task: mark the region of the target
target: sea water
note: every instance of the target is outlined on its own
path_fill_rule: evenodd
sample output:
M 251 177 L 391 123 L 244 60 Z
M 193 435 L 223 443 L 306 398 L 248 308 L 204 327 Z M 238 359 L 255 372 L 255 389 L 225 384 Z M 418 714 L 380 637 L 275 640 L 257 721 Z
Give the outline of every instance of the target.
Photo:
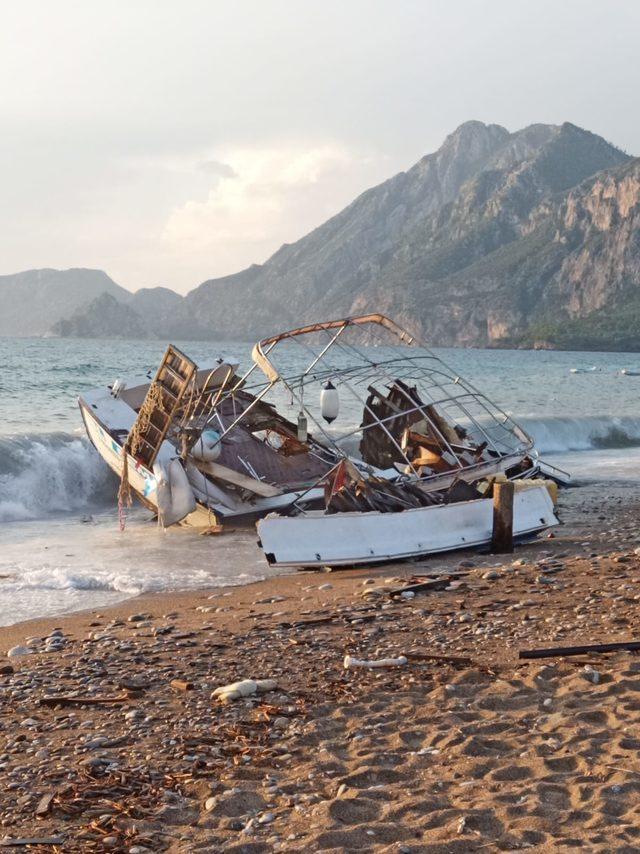
M 146 591 L 201 588 L 257 580 L 271 573 L 250 530 L 206 538 L 177 528 L 162 532 L 143 508 L 130 512 L 125 533 L 119 531 L 116 508 L 117 480 L 87 441 L 77 405 L 77 394 L 123 376 L 143 375 L 156 369 L 166 346 L 165 342 L 88 341 L 73 339 L 0 339 L 0 626 L 31 617 L 108 604 Z M 545 351 L 453 350 L 435 351 L 454 369 L 523 425 L 534 437 L 539 451 L 552 463 L 570 471 L 578 484 L 595 480 L 636 480 L 640 474 L 640 377 L 620 375 L 621 368 L 640 370 L 640 354 L 574 353 Z M 246 367 L 250 364 L 250 344 L 234 343 L 175 342 L 199 364 L 209 364 L 219 357 Z M 571 373 L 571 368 L 594 368 L 595 372 Z

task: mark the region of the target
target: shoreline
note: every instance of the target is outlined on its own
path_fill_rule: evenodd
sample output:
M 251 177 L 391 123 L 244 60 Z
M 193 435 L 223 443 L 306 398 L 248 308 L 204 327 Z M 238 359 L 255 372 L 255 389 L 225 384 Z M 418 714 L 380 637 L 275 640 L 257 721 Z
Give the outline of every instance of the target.
M 120 854 L 364 850 L 413 854 L 519 849 L 550 852 L 581 845 L 598 852 L 636 846 L 639 798 L 636 731 L 640 723 L 640 665 L 630 652 L 521 662 L 519 649 L 624 640 L 633 637 L 640 586 L 640 503 L 635 485 L 600 485 L 561 492 L 562 527 L 504 557 L 463 551 L 408 563 L 332 572 L 293 573 L 239 586 L 186 592 L 145 594 L 108 607 L 0 627 L 0 827 L 0 837 L 61 839 L 58 851 Z M 222 703 L 215 689 L 245 678 L 275 680 L 268 692 Z M 415 575 L 448 580 L 405 599 L 388 595 Z M 405 665 L 378 669 L 344 668 L 344 655 L 367 659 L 407 657 Z M 6 659 L 6 650 L 31 638 L 36 653 Z
M 200 587 L 183 588 L 179 587 L 153 591 L 128 594 L 123 591 L 113 590 L 114 595 L 122 594 L 123 599 L 102 605 L 87 605 L 73 610 L 62 610 L 54 614 L 38 615 L 0 626 L 0 654 L 6 637 L 18 637 L 22 631 L 21 627 L 32 627 L 35 633 L 42 632 L 62 621 L 79 618 L 86 614 L 119 615 L 131 604 L 141 602 L 140 608 L 162 610 L 164 604 L 175 600 L 184 601 L 187 607 L 220 591 L 228 592 L 261 584 L 267 584 L 291 576 L 324 574 L 325 569 L 296 570 L 289 568 L 273 569 L 264 561 L 265 577 L 235 584 L 204 585 Z M 634 481 L 616 480 L 606 481 L 576 479 L 572 486 L 560 492 L 559 508 L 561 525 L 553 530 L 553 539 L 565 540 L 572 549 L 577 545 L 580 518 L 579 506 L 582 501 L 595 502 L 604 490 L 615 501 L 626 500 L 628 493 L 635 490 Z M 492 555 L 482 554 L 481 550 L 470 548 L 410 560 L 374 564 L 354 570 L 337 568 L 331 572 L 334 577 L 353 572 L 374 575 L 400 573 L 413 567 L 442 567 L 445 572 L 466 559 L 491 561 Z M 255 544 L 255 531 L 251 528 L 237 528 L 208 541 L 213 553 L 233 541 L 233 548 L 240 551 L 238 569 L 242 569 L 242 563 L 253 550 L 259 556 L 259 548 Z M 177 535 L 185 538 L 179 545 L 187 549 L 200 541 L 192 532 L 179 531 Z M 523 549 L 534 548 L 547 539 L 547 533 L 530 542 L 516 545 L 514 553 L 516 557 Z M 29 520 L 28 524 L 36 524 L 38 520 Z

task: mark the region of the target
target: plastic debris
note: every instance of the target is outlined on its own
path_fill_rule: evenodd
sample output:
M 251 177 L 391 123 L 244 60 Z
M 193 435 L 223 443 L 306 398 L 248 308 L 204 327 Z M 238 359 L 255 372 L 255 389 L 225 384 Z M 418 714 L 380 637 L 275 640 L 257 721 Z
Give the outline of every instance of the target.
M 347 669 L 355 667 L 370 668 L 380 668 L 407 665 L 407 658 L 404 656 L 400 656 L 396 658 L 389 658 L 374 660 L 362 660 L 349 655 L 346 655 L 344 659 L 344 668 Z
M 216 697 L 222 702 L 227 702 L 251 696 L 257 693 L 261 694 L 277 689 L 277 682 L 272 679 L 256 680 L 246 679 L 223 686 L 221 686 L 213 691 L 212 697 Z

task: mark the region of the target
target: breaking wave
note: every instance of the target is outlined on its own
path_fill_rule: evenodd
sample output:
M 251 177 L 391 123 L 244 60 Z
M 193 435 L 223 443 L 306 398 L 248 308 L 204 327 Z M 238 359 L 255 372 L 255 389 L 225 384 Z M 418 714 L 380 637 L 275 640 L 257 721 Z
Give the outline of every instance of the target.
M 579 417 L 514 417 L 533 437 L 538 451 L 543 454 L 599 449 L 620 449 L 629 447 L 640 446 L 640 419 L 632 416 L 609 417 L 605 416 Z
M 116 505 L 117 480 L 86 439 L 64 433 L 0 437 L 0 523 L 41 518 L 48 515 L 82 511 L 89 512 Z M 602 416 L 582 417 L 514 417 L 532 435 L 540 454 L 547 454 L 598 449 L 621 449 L 640 445 L 640 419 L 631 416 L 609 417 Z
M 34 519 L 53 514 L 74 511 L 93 510 L 114 502 L 117 488 L 117 480 L 86 439 L 64 433 L 40 434 L 0 437 L 0 522 Z

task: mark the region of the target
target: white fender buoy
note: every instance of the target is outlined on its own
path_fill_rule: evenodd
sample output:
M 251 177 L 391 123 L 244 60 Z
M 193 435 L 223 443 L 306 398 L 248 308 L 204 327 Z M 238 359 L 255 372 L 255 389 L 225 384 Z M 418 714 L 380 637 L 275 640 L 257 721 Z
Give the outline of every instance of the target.
M 220 434 L 216 431 L 211 429 L 207 429 L 202 432 L 200 437 L 196 442 L 191 450 L 191 455 L 195 458 L 204 462 L 213 462 L 219 458 L 221 451 Z
M 166 528 L 181 521 L 196 509 L 196 501 L 185 471 L 179 459 L 173 459 L 166 468 L 160 463 L 155 463 L 153 469 L 157 484 L 157 499 L 159 522 Z
M 330 380 L 324 385 L 320 395 L 320 404 L 322 417 L 330 424 L 337 418 L 339 411 L 339 395 L 337 390 Z

